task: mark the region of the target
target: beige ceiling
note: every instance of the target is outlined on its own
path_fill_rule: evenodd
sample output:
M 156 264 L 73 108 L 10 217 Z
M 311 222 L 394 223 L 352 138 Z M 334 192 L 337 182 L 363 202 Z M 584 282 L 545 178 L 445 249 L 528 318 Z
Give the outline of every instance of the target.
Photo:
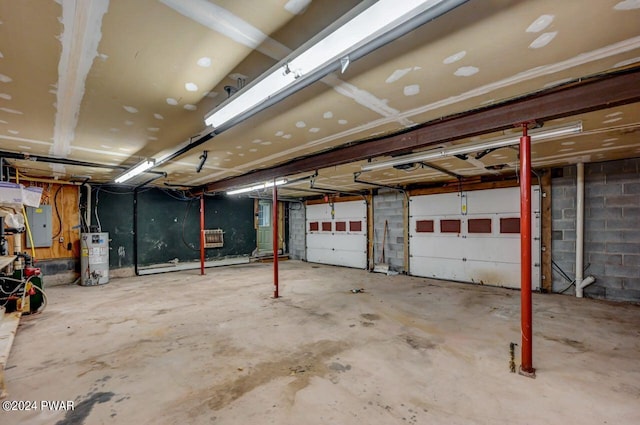
M 227 97 L 223 86 L 236 85 L 238 76 L 252 81 L 360 2 L 351 0 L 0 0 L 0 150 L 104 164 L 130 166 L 147 157 L 161 158 L 205 131 L 204 117 Z M 640 3 L 636 0 L 473 0 L 351 64 L 344 74 L 332 74 L 155 170 L 168 173 L 154 183 L 197 185 L 218 181 L 374 136 L 396 132 L 423 123 L 618 68 L 640 65 Z M 570 117 L 546 125 L 582 121 L 584 134 L 533 145 L 533 165 L 542 167 L 640 156 L 640 107 L 635 104 Z M 499 166 L 504 173 L 515 172 L 518 152 L 506 147 L 473 162 L 448 157 L 432 164 L 465 177 L 492 174 L 485 166 Z M 121 171 L 10 159 L 26 175 L 70 179 L 72 175 L 90 175 L 94 182 L 111 182 Z M 387 185 L 426 183 L 451 179 L 450 175 L 427 168 L 406 171 L 391 169 L 365 173 L 360 178 Z M 351 191 L 370 187 L 353 182 L 353 173 L 360 171 L 361 162 L 320 170 L 316 185 Z M 195 171 L 203 150 L 208 150 L 208 158 L 200 174 Z M 531 28 L 535 21 L 547 21 L 543 28 Z

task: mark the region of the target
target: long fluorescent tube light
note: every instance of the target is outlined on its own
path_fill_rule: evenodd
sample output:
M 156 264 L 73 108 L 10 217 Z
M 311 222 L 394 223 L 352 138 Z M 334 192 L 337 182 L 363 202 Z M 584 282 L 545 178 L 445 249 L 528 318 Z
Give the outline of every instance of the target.
M 146 171 L 151 168 L 155 165 L 155 159 L 151 158 L 152 159 L 146 159 L 137 164 L 133 167 L 126 171 L 115 179 L 115 183 L 122 183 L 129 180 L 134 177 Z
M 279 92 L 287 86 L 295 81 L 293 74 L 285 74 L 280 70 L 275 72 L 258 81 L 246 91 L 239 93 L 232 97 L 230 102 L 225 104 L 205 119 L 205 124 L 213 127 L 218 128 L 223 124 L 255 107 L 260 103 L 265 101 L 271 96 Z
M 274 181 L 269 181 L 264 183 L 263 183 L 233 190 L 226 192 L 227 195 L 233 195 L 240 194 L 263 189 L 269 188 L 274 186 Z M 275 185 L 278 186 L 283 185 L 287 183 L 287 179 L 275 180 Z
M 348 55 L 350 50 L 354 50 L 379 37 L 402 24 L 409 19 L 443 2 L 443 0 L 379 0 L 346 23 L 293 59 L 288 64 L 288 69 L 297 77 L 310 74 L 316 69 L 330 62 L 337 61 Z
M 447 157 L 509 146 L 518 144 L 520 140 L 521 135 L 515 135 L 496 139 L 474 144 L 467 144 L 442 150 L 432 150 L 406 155 L 387 161 L 373 162 L 365 164 L 361 166 L 362 171 L 370 171 L 394 167 L 395 166 L 430 160 L 439 159 Z M 569 135 L 582 133 L 582 122 L 576 122 L 574 124 L 549 128 L 545 130 L 540 129 L 529 131 L 533 143 Z
M 340 69 L 341 59 L 349 58 L 351 62 L 385 44 L 409 32 L 428 21 L 441 15 L 464 3 L 469 0 L 378 0 L 351 18 L 345 18 L 343 24 L 338 24 L 336 29 L 325 31 L 329 33 L 318 40 L 312 40 L 268 71 L 262 78 L 251 83 L 211 112 L 205 119 L 205 124 L 218 129 L 229 126 L 232 121 L 246 118 L 270 105 L 319 79 L 336 69 Z

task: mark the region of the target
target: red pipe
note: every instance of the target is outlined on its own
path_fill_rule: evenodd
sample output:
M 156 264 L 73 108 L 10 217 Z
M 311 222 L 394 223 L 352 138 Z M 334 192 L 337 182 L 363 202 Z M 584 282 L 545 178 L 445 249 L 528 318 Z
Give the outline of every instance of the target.
M 274 178 L 272 202 L 273 206 L 273 218 L 272 222 L 273 234 L 273 252 L 274 258 L 273 262 L 274 268 L 274 298 L 278 299 L 279 295 L 279 284 L 278 280 L 279 276 L 278 265 L 278 248 L 279 244 L 278 231 L 278 212 L 277 191 L 277 187 Z
M 205 258 L 205 247 L 204 249 L 205 241 L 205 226 L 204 203 L 204 194 L 201 194 L 200 203 L 200 263 L 201 275 L 205 274 L 204 268 Z
M 531 231 L 531 138 L 527 133 L 527 124 L 523 124 L 523 135 L 520 139 L 520 224 L 521 246 L 521 324 L 522 344 L 520 373 L 526 376 L 535 377 L 535 370 L 532 365 L 532 300 L 531 281 L 532 258 L 531 245 L 532 238 Z

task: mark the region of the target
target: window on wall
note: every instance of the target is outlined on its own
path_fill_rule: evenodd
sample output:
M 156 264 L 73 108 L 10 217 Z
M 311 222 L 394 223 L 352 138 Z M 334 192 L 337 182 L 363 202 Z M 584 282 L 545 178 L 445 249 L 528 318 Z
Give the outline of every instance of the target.
M 500 218 L 500 233 L 513 234 L 520 234 L 520 218 Z
M 261 203 L 260 205 L 259 203 L 258 220 L 258 226 L 261 227 L 270 227 L 271 225 L 271 205 L 269 204 L 265 204 Z
M 346 222 L 341 221 L 335 223 L 335 227 L 337 232 L 342 232 L 346 231 Z
M 309 225 L 309 230 L 312 231 L 318 231 L 319 229 L 319 223 L 317 222 L 310 222 Z
M 330 222 L 322 222 L 322 231 L 332 231 L 332 223 Z
M 421 233 L 429 232 L 434 232 L 434 221 L 432 220 L 420 220 L 416 221 L 416 232 Z
M 449 219 L 442 219 L 444 220 L 440 220 L 440 229 L 441 233 L 460 233 L 461 229 L 461 220 Z
M 349 224 L 349 230 L 352 232 L 358 232 L 362 231 L 362 222 L 360 221 L 350 221 Z
M 492 224 L 491 219 L 487 218 L 480 219 L 468 219 L 468 233 L 492 233 Z

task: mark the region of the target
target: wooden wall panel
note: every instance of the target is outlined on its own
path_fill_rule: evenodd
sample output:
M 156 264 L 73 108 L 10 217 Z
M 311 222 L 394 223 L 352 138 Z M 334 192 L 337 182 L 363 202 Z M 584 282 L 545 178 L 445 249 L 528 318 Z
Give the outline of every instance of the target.
M 53 238 L 51 247 L 35 248 L 36 260 L 79 258 L 80 246 L 79 240 L 80 236 L 80 230 L 78 226 L 80 221 L 78 207 L 80 189 L 78 186 L 31 182 L 20 182 L 27 186 L 35 186 L 44 188 L 41 200 L 41 205 L 52 205 L 52 232 Z M 26 242 L 27 232 L 21 235 L 22 250 L 31 254 L 31 248 L 27 248 Z M 13 241 L 9 237 L 10 250 L 13 250 Z

